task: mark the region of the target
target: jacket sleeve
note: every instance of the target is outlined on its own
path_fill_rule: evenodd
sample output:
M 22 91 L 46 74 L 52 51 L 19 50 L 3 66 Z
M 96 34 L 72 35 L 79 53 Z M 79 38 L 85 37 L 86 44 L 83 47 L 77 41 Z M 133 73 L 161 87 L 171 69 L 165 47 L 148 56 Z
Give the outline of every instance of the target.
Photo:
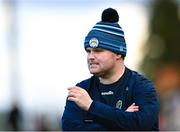
M 83 116 L 83 112 L 85 112 L 77 106 L 73 101 L 70 101 L 66 100 L 65 110 L 64 111 L 61 121 L 61 126 L 63 131 L 71 131 L 88 130 L 106 130 L 106 128 L 101 125 L 101 124 L 93 122 L 84 122 Z M 89 83 L 89 80 L 86 80 L 79 83 L 75 85 L 83 88 L 87 88 Z
M 98 117 L 105 120 L 109 127 L 114 126 L 116 126 L 118 130 L 151 130 L 153 126 L 157 122 L 159 110 L 159 105 L 158 103 L 156 94 L 155 89 L 150 81 L 146 80 L 144 80 L 140 82 L 135 84 L 133 87 L 134 92 L 133 93 L 133 102 L 135 102 L 139 107 L 139 111 L 137 112 L 126 112 L 120 109 L 109 106 L 100 102 L 93 101 L 93 102 L 90 107 L 89 112 L 97 117 Z M 107 128 L 110 129 L 112 128 Z
M 104 127 L 97 123 L 91 122 L 85 123 L 83 119 L 83 112 L 74 102 L 70 101 L 67 100 L 66 103 L 65 109 L 62 117 L 61 124 L 62 122 L 61 126 L 63 131 L 71 131 L 88 130 L 107 130 Z

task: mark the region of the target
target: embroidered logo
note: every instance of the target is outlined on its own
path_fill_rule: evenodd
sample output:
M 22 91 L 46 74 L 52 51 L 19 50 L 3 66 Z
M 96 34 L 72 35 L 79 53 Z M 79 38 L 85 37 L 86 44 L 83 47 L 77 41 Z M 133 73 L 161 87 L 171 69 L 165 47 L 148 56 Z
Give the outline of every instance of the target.
M 120 100 L 118 100 L 116 104 L 116 108 L 121 109 L 122 105 L 122 101 Z
M 114 94 L 113 91 L 110 91 L 106 92 L 101 92 L 101 95 L 113 95 Z
M 97 48 L 99 43 L 98 39 L 96 38 L 91 38 L 89 42 L 90 47 L 93 48 Z

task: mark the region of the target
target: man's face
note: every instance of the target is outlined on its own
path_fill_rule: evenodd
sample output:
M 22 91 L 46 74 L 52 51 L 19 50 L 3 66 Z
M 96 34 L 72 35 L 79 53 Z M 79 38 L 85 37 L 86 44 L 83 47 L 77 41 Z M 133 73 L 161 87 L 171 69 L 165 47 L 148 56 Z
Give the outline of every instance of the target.
M 90 73 L 95 75 L 102 76 L 106 76 L 111 73 L 114 69 L 115 63 L 116 65 L 117 58 L 117 54 L 114 53 L 110 51 L 104 49 L 98 48 L 88 48 L 86 49 L 87 53 L 87 60 L 88 66 Z

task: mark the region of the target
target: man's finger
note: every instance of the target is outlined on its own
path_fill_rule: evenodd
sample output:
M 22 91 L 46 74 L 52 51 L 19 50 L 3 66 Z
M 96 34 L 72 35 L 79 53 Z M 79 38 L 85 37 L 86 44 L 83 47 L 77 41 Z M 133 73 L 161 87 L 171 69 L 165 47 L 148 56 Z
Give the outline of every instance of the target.
M 76 102 L 77 100 L 77 98 L 71 96 L 67 98 L 69 101 L 73 101 Z
M 132 104 L 131 105 L 131 106 L 135 106 L 135 103 L 134 103 Z
M 80 96 L 80 94 L 76 92 L 70 91 L 69 90 L 68 97 L 76 97 L 76 98 Z

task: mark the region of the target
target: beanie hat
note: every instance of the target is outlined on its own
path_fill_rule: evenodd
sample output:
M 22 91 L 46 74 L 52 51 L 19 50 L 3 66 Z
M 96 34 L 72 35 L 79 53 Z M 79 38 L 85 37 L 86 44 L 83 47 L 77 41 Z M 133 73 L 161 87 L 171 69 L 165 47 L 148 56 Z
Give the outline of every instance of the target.
M 101 21 L 97 23 L 96 24 L 88 34 L 85 39 L 84 43 L 84 47 L 85 49 L 89 47 L 94 48 L 100 48 L 109 50 L 115 53 L 117 53 L 123 55 L 125 58 L 126 54 L 126 44 L 124 36 L 124 32 L 118 23 L 119 19 L 119 16 L 116 10 L 111 8 L 108 8 L 103 11 Z

